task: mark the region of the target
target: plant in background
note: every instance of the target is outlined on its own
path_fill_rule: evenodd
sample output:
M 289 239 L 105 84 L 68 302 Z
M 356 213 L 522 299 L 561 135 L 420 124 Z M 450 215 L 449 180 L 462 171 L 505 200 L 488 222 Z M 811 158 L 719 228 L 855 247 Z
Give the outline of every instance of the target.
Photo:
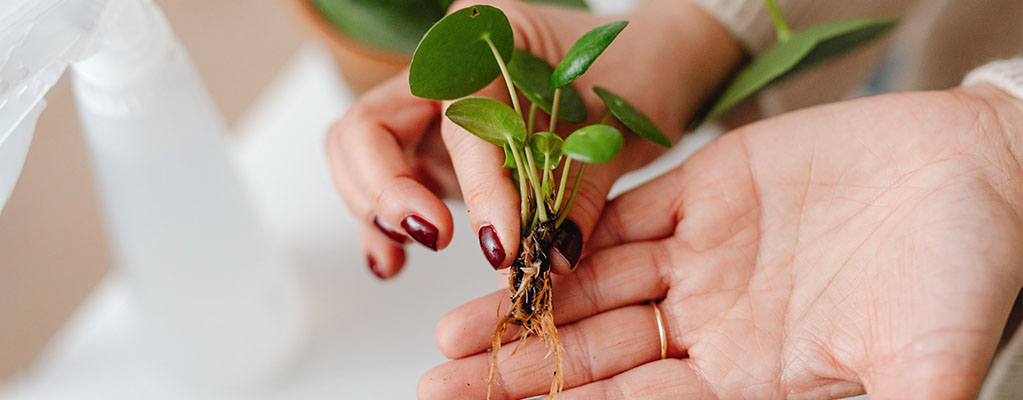
M 592 88 L 607 108 L 599 123 L 579 128 L 563 139 L 555 133 L 558 120 L 577 123 L 587 121 L 587 108 L 572 82 L 583 74 L 628 24 L 618 20 L 595 28 L 578 39 L 556 67 L 528 52 L 515 48 L 512 29 L 504 13 L 494 7 L 478 5 L 453 12 L 433 25 L 419 43 L 410 66 L 409 83 L 413 95 L 434 100 L 459 100 L 451 104 L 444 114 L 452 121 L 479 138 L 505 149 L 504 167 L 510 168 L 520 196 L 521 240 L 518 255 L 510 270 L 511 309 L 499 322 L 493 337 L 493 357 L 488 386 L 488 396 L 498 366 L 497 351 L 509 323 L 523 326 L 520 340 L 534 334 L 546 344 L 555 361 L 550 393 L 553 398 L 563 387 L 562 351 L 552 314 L 551 265 L 549 257 L 553 236 L 570 212 L 587 164 L 610 162 L 623 147 L 623 135 L 607 121 L 613 117 L 639 136 L 667 148 L 672 144 L 650 119 L 624 99 L 601 86 Z M 766 1 L 778 29 L 779 43 L 740 72 L 707 114 L 712 119 L 757 91 L 822 60 L 841 54 L 880 35 L 896 23 L 892 20 L 867 20 L 845 21 L 791 33 L 773 0 Z M 512 105 L 484 97 L 465 97 L 479 91 L 503 75 Z M 538 132 L 534 130 L 538 112 L 549 115 L 549 130 Z M 568 182 L 572 165 L 579 165 L 570 191 Z M 524 114 L 517 91 L 530 102 Z
M 423 35 L 433 24 L 444 16 L 453 0 L 308 0 L 330 24 L 353 39 L 371 47 L 406 54 L 412 54 Z M 585 9 L 588 8 L 584 0 L 530 0 L 530 1 L 554 4 Z
M 549 256 L 554 235 L 570 212 L 586 167 L 589 163 L 606 163 L 617 155 L 623 144 L 621 132 L 606 123 L 612 115 L 639 135 L 668 148 L 671 143 L 650 120 L 620 97 L 605 89 L 594 88 L 609 109 L 600 123 L 581 127 L 563 140 L 555 131 L 558 120 L 579 123 L 588 119 L 585 104 L 572 82 L 580 77 L 625 27 L 627 22 L 619 21 L 602 25 L 583 35 L 556 67 L 525 51 L 514 48 L 512 28 L 503 12 L 493 7 L 479 5 L 456 11 L 436 23 L 422 39 L 413 58 L 409 74 L 410 89 L 416 96 L 438 100 L 454 100 L 475 93 L 503 75 L 512 105 L 481 96 L 464 98 L 450 105 L 445 114 L 450 120 L 480 138 L 504 149 L 506 156 L 505 162 L 518 186 L 521 216 L 521 246 L 509 274 L 512 307 L 500 322 L 494 335 L 493 363 L 490 378 L 491 383 L 497 368 L 497 353 L 502 335 L 510 322 L 524 327 L 521 338 L 533 334 L 545 342 L 554 358 L 555 370 L 550 393 L 555 396 L 563 386 L 562 351 L 552 315 L 551 268 Z M 534 132 L 538 112 L 549 114 L 549 131 Z M 525 117 L 517 95 L 518 90 L 529 100 L 528 112 Z M 568 187 L 569 173 L 573 163 L 578 165 L 574 183 Z
M 791 31 L 775 0 L 765 0 L 765 5 L 773 20 L 778 40 L 776 44 L 752 61 L 736 75 L 707 113 L 706 120 L 714 120 L 742 101 L 768 86 L 793 76 L 820 62 L 846 53 L 876 39 L 898 24 L 898 19 L 857 19 L 838 21 L 809 28 L 796 32 Z

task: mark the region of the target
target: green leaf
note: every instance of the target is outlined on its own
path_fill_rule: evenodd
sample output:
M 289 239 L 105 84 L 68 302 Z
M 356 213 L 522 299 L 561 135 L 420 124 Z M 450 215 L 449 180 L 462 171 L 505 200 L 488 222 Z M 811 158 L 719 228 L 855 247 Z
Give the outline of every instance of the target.
M 484 38 L 488 38 L 493 42 L 504 61 L 510 60 L 515 46 L 512 29 L 504 13 L 494 7 L 479 5 L 465 8 L 448 15 L 433 25 L 420 42 L 414 54 L 409 73 L 410 90 L 416 96 L 438 100 L 451 100 L 466 96 L 481 90 L 499 76 L 501 72 L 493 53 Z
M 594 87 L 594 91 L 601 99 L 615 117 L 639 136 L 663 147 L 667 148 L 671 148 L 671 142 L 664 135 L 658 127 L 645 115 L 621 97 L 601 87 Z
M 859 19 L 834 22 L 793 33 L 787 40 L 777 43 L 745 67 L 728 86 L 707 114 L 706 120 L 714 119 L 735 105 L 771 84 L 776 83 L 820 62 L 846 53 L 879 37 L 897 24 L 898 19 Z
M 545 3 L 569 7 L 579 8 L 583 9 L 588 10 L 589 8 L 587 4 L 584 0 L 527 0 L 528 2 L 539 3 Z
M 552 78 L 552 86 L 556 88 L 566 85 L 582 75 L 598 57 L 610 44 L 625 27 L 629 23 L 625 21 L 615 21 L 600 26 L 586 33 L 575 42 L 566 55 L 555 69 Z
M 622 147 L 623 141 L 622 136 L 618 130 L 610 126 L 597 124 L 584 127 L 574 132 L 566 138 L 562 147 L 563 153 L 573 159 L 589 163 L 604 163 L 612 160 Z
M 464 129 L 486 141 L 502 147 L 507 144 L 508 138 L 518 145 L 524 144 L 526 136 L 526 128 L 521 116 L 510 107 L 502 102 L 493 99 L 482 97 L 470 97 L 458 101 L 450 105 L 445 113 L 449 119 Z
M 530 137 L 529 142 L 529 147 L 533 157 L 536 167 L 542 169 L 544 168 L 545 157 L 549 157 L 550 168 L 555 168 L 560 164 L 562 157 L 562 151 L 563 139 L 559 136 L 551 132 L 537 132 Z
M 555 90 L 550 86 L 551 78 L 554 68 L 545 61 L 524 50 L 515 49 L 512 58 L 508 65 L 508 70 L 514 84 L 523 94 L 531 102 L 547 113 L 551 114 Z M 558 119 L 569 122 L 578 123 L 584 122 L 588 116 L 586 106 L 577 89 L 572 85 L 566 85 L 562 90 Z
M 501 147 L 504 149 L 505 159 L 503 166 L 505 168 L 512 168 L 514 173 L 516 169 L 516 165 L 514 155 L 511 150 L 508 144 L 506 143 Z

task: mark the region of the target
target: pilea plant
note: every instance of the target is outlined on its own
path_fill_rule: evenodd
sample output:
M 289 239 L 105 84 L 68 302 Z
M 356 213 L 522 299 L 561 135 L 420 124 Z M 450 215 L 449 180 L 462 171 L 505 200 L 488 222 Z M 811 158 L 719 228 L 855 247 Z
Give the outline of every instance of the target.
M 564 138 L 555 133 L 558 120 L 582 124 L 588 117 L 586 106 L 572 82 L 582 75 L 629 23 L 620 20 L 596 27 L 579 38 L 556 67 L 528 52 L 515 48 L 512 29 L 504 13 L 492 6 L 478 5 L 452 12 L 433 25 L 418 44 L 409 71 L 410 89 L 415 96 L 437 100 L 455 100 L 444 113 L 451 121 L 483 140 L 503 148 L 505 154 L 504 167 L 510 168 L 520 196 L 521 238 L 518 255 L 510 269 L 511 308 L 499 322 L 493 335 L 492 364 L 488 381 L 488 398 L 498 364 L 497 356 L 502 336 L 510 323 L 522 326 L 521 340 L 534 334 L 547 345 L 555 367 L 550 392 L 552 399 L 563 389 L 562 349 L 552 315 L 551 268 L 550 252 L 554 235 L 569 214 L 587 164 L 610 162 L 624 146 L 622 134 L 607 122 L 613 117 L 640 137 L 667 148 L 672 144 L 649 118 L 620 96 L 602 87 L 592 88 L 607 108 L 599 123 L 581 127 Z M 777 30 L 779 43 L 739 72 L 706 113 L 707 120 L 715 118 L 758 91 L 816 63 L 844 53 L 881 35 L 895 24 L 896 20 L 851 20 L 824 25 L 792 33 L 773 0 L 765 0 Z M 486 97 L 466 97 L 481 90 L 503 75 L 512 106 Z M 548 130 L 535 131 L 539 111 L 549 116 Z M 572 166 L 578 164 L 570 193 L 567 186 Z M 526 113 L 518 100 L 519 91 L 530 102 Z
M 526 51 L 515 49 L 512 29 L 504 13 L 494 7 L 477 5 L 453 12 L 436 23 L 421 40 L 410 65 L 409 80 L 412 93 L 421 97 L 438 100 L 461 99 L 451 104 L 444 113 L 450 120 L 481 139 L 503 148 L 506 156 L 504 166 L 510 168 L 520 196 L 521 239 L 519 253 L 510 270 L 511 308 L 498 324 L 493 339 L 493 361 L 490 378 L 491 384 L 497 367 L 497 353 L 502 335 L 510 323 L 523 326 L 521 338 L 533 334 L 545 342 L 554 358 L 555 370 L 549 394 L 555 396 L 563 386 L 562 351 L 552 315 L 551 270 L 550 252 L 554 235 L 569 214 L 587 165 L 611 161 L 623 147 L 623 138 L 618 129 L 605 123 L 613 116 L 640 136 L 669 148 L 671 143 L 650 120 L 621 97 L 605 89 L 594 88 L 608 109 L 600 123 L 582 127 L 563 138 L 555 133 L 558 120 L 579 123 L 587 120 L 587 109 L 573 81 L 581 76 L 627 25 L 626 21 L 616 21 L 597 27 L 580 37 L 556 67 Z M 479 91 L 502 75 L 511 98 L 511 105 L 485 97 L 463 97 Z M 534 131 L 539 112 L 549 114 L 549 130 Z M 528 113 L 524 113 L 518 97 L 519 91 L 529 102 Z M 568 187 L 572 165 L 577 165 L 574 183 Z

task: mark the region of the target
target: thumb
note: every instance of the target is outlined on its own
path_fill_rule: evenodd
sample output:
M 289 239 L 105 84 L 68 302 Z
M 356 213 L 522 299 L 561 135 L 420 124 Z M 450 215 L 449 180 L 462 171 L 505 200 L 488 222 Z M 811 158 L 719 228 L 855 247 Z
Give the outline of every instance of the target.
M 586 164 L 581 180 L 576 178 L 584 167 L 575 161 L 571 166 L 566 182 L 564 196 L 566 202 L 561 206 L 569 213 L 554 235 L 552 250 L 550 254 L 552 269 L 555 273 L 566 274 L 574 271 L 582 254 L 584 244 L 596 225 L 607 202 L 607 197 L 612 185 L 620 175 L 620 167 L 615 164 Z M 574 199 L 569 196 L 576 191 Z M 578 188 L 572 186 L 577 182 Z

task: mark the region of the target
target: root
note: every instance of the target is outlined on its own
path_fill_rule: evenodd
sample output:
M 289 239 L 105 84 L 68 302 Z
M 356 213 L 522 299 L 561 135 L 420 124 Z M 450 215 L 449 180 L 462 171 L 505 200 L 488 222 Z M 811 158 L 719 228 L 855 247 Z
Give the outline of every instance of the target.
M 493 337 L 492 346 L 493 357 L 488 382 L 487 399 L 490 399 L 491 389 L 498 367 L 498 353 L 503 335 L 510 323 L 522 326 L 523 331 L 519 338 L 519 344 L 530 335 L 534 335 L 545 344 L 548 349 L 547 357 L 554 356 L 555 370 L 550 389 L 550 396 L 553 400 L 564 387 L 562 356 L 563 349 L 558 338 L 556 325 L 553 318 L 549 253 L 553 235 L 553 222 L 539 224 L 523 241 L 519 256 L 513 265 L 509 275 L 511 296 L 511 307 L 508 314 L 499 321 Z

